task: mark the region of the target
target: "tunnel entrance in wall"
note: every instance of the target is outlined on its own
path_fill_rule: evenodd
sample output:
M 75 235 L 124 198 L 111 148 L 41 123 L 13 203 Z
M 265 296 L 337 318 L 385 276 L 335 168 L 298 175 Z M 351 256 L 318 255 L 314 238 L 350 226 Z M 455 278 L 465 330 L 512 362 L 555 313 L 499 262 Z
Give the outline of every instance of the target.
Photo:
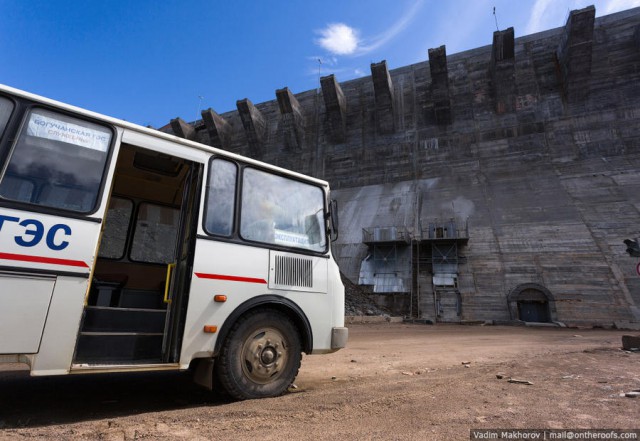
M 527 322 L 536 322 L 549 323 L 554 320 L 555 312 L 555 303 L 553 297 L 547 288 L 541 285 L 533 283 L 522 284 L 513 289 L 508 296 L 509 311 L 513 320 L 519 320 Z

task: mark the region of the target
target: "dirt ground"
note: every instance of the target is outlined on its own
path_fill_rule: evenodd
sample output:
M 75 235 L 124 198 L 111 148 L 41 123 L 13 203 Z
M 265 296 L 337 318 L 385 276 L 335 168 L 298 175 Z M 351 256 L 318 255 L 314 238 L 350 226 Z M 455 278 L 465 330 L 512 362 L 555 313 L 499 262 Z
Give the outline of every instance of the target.
M 506 428 L 591 428 L 640 429 L 640 399 L 620 396 L 640 388 L 640 354 L 620 350 L 623 331 L 481 326 L 383 324 L 367 325 L 350 325 L 349 348 L 327 356 L 305 356 L 295 389 L 279 398 L 232 403 L 193 384 L 186 373 L 131 374 L 30 378 L 25 370 L 0 371 L 0 440 L 30 439 L 101 440 L 165 439 L 170 440 L 253 439 L 270 440 L 326 439 L 333 440 L 446 440 L 469 439 L 469 429 Z M 530 381 L 531 385 L 507 382 L 509 378 Z

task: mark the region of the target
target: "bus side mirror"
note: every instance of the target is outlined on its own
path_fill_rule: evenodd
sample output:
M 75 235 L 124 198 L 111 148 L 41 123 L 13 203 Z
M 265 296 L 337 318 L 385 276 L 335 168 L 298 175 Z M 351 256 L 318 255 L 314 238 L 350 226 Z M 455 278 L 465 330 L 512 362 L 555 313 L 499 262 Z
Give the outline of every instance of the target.
M 332 242 L 337 241 L 339 234 L 338 229 L 339 225 L 338 210 L 338 205 L 336 200 L 331 200 L 330 205 L 329 213 L 330 223 L 330 237 Z

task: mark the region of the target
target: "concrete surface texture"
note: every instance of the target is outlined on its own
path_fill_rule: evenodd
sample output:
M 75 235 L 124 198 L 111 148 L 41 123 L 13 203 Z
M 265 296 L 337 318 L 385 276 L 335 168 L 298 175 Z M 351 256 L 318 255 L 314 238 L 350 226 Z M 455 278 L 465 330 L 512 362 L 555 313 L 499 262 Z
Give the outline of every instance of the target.
M 626 255 L 622 240 L 640 235 L 640 7 L 596 19 L 593 7 L 570 12 L 564 27 L 516 39 L 512 28 L 488 36 L 489 45 L 449 56 L 444 46 L 429 50 L 427 61 L 389 70 L 385 61 L 372 64 L 370 77 L 339 83 L 335 76 L 323 77 L 319 89 L 293 94 L 287 88 L 278 90 L 277 100 L 254 105 L 246 99 L 238 101 L 238 111 L 219 115 L 210 109 L 187 129 L 176 120 L 164 130 L 330 181 L 340 207 L 341 233 L 332 249 L 348 279 L 373 285 L 373 295 L 397 314 L 437 321 L 490 320 L 560 321 L 567 324 L 609 326 L 640 322 L 640 278 L 636 273 L 637 260 Z M 388 226 L 403 234 L 388 237 Z

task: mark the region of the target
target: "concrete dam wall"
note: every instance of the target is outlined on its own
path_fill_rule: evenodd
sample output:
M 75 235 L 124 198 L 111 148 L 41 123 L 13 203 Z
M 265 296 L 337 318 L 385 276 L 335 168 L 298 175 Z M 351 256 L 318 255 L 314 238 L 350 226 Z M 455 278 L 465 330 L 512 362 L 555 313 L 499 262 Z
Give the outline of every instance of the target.
M 178 117 L 162 130 L 330 181 L 340 208 L 340 237 L 332 248 L 343 272 L 352 281 L 367 287 L 375 298 L 399 314 L 432 321 L 518 320 L 608 326 L 615 323 L 640 322 L 640 278 L 636 273 L 637 260 L 626 254 L 623 239 L 640 236 L 640 8 L 595 19 L 594 7 L 571 11 L 564 27 L 516 39 L 512 28 L 494 33 L 491 45 L 448 56 L 444 46 L 429 50 L 427 61 L 389 70 L 385 61 L 371 65 L 371 76 L 340 83 L 334 75 L 322 77 L 320 89 L 294 94 L 287 88 L 276 90 L 276 100 L 254 105 L 248 98 L 237 102 L 237 111 L 220 114 L 209 108 L 201 120 L 187 124 Z

